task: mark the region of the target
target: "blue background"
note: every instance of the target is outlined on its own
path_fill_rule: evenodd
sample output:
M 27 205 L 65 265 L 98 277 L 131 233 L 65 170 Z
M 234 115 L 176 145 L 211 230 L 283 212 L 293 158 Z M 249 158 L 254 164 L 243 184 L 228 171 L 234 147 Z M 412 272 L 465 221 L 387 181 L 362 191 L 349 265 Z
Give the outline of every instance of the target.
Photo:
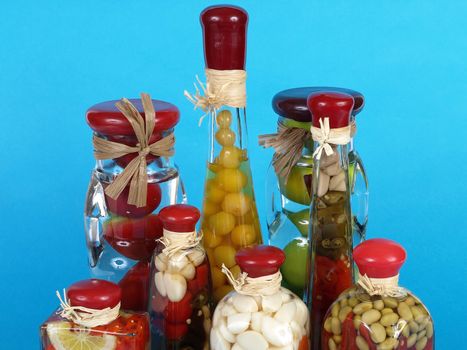
M 312 1 L 289 0 L 285 1 L 236 1 L 250 12 L 247 69 L 249 73 L 248 90 L 249 141 L 259 212 L 264 216 L 264 181 L 272 152 L 257 147 L 257 135 L 274 131 L 276 118 L 270 106 L 271 96 L 281 89 L 309 85 L 333 85 L 361 90 L 366 96 L 366 106 L 358 119 L 357 147 L 369 172 L 371 191 L 369 236 L 391 237 L 408 249 L 409 258 L 402 272 L 402 284 L 416 292 L 430 308 L 436 322 L 437 346 L 441 350 L 466 348 L 461 331 L 466 325 L 466 219 L 467 169 L 466 154 L 467 30 L 466 25 L 467 1 L 408 0 Z M 105 100 L 139 96 L 141 90 L 178 105 L 183 117 L 177 129 L 177 162 L 181 169 L 192 203 L 200 205 L 207 152 L 207 124 L 198 130 L 197 124 L 200 114 L 183 98 L 183 89 L 191 89 L 195 74 L 202 74 L 204 65 L 198 14 L 213 1 L 82 0 L 78 1 L 50 0 L 46 1 L 2 0 L 0 14 L 0 260 L 0 322 L 2 337 L 0 348 L 29 349 L 38 347 L 37 331 L 39 324 L 58 306 L 54 291 L 88 275 L 82 217 L 85 193 L 93 163 L 90 130 L 84 120 L 85 110 L 92 104 Z

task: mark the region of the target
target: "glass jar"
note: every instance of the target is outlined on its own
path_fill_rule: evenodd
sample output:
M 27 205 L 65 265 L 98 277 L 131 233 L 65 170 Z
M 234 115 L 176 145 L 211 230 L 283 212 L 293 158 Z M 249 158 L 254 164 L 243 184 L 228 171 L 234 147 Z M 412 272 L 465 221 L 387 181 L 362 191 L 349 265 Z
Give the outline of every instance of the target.
M 328 310 L 322 331 L 322 350 L 378 349 L 433 350 L 435 345 L 433 321 L 427 308 L 419 299 L 406 289 L 398 286 L 399 271 L 406 258 L 406 253 L 402 246 L 392 241 L 384 239 L 370 239 L 361 244 L 354 249 L 354 258 L 359 270 L 360 276 L 358 283 L 341 294 Z
M 327 91 L 347 93 L 354 98 L 354 106 L 352 112 L 352 123 L 364 105 L 364 98 L 361 93 L 347 89 L 328 87 L 305 87 L 285 90 L 278 93 L 273 97 L 272 104 L 274 110 L 279 116 L 277 134 L 259 136 L 261 145 L 281 150 L 275 154 L 268 172 L 266 196 L 267 220 L 269 239 L 269 244 L 276 246 L 284 250 L 287 258 L 281 269 L 284 278 L 283 285 L 303 297 L 307 277 L 305 268 L 308 254 L 308 234 L 309 228 L 311 183 L 313 176 L 313 142 L 310 135 L 311 119 L 311 114 L 307 107 L 307 98 L 311 93 Z M 349 175 L 351 194 L 351 203 L 353 219 L 353 228 L 354 246 L 364 240 L 368 214 L 368 184 L 365 171 L 361 159 L 353 146 L 353 136 L 348 148 Z M 286 159 L 290 157 L 290 172 L 281 167 L 281 158 Z M 287 142 L 289 147 L 285 149 L 279 148 Z
M 186 349 L 200 350 L 208 348 L 209 334 L 211 323 L 211 285 L 208 260 L 205 252 L 196 233 L 195 227 L 201 214 L 195 207 L 181 204 L 166 207 L 160 211 L 159 216 L 164 228 L 163 235 L 155 250 L 152 265 L 152 277 L 150 293 L 151 297 L 150 313 L 151 319 L 152 346 L 154 350 L 169 350 Z
M 201 224 L 204 239 L 203 243 L 209 257 L 213 277 L 214 301 L 218 301 L 233 288 L 222 277 L 221 268 L 223 263 L 235 273 L 239 271 L 234 258 L 236 251 L 240 248 L 262 242 L 259 220 L 256 206 L 251 172 L 247 148 L 247 135 L 245 101 L 245 44 L 248 15 L 244 9 L 231 6 L 213 6 L 204 10 L 200 16 L 203 29 L 207 84 L 205 93 L 209 97 L 208 106 L 204 105 L 204 109 L 209 115 L 209 137 L 210 147 L 208 157 Z
M 307 307 L 301 299 L 290 291 L 281 286 L 281 274 L 279 270 L 285 259 L 284 253 L 276 247 L 258 245 L 253 247 L 244 248 L 238 251 L 235 258 L 242 272 L 241 277 L 235 280 L 232 274 L 225 268 L 228 279 L 235 285 L 235 290 L 226 295 L 218 304 L 214 312 L 210 343 L 212 350 L 235 349 L 252 349 L 256 350 L 277 349 L 288 349 L 309 350 L 309 317 Z
M 149 349 L 150 344 L 149 321 L 147 313 L 128 312 L 120 310 L 121 296 L 121 288 L 115 284 L 104 280 L 92 279 L 78 282 L 70 286 L 62 299 L 59 293 L 61 308 L 49 317 L 45 323 L 40 327 L 41 341 L 41 350 L 73 350 L 78 349 L 101 350 L 138 350 Z
M 333 92 L 318 92 L 312 94 L 308 97 L 307 104 L 312 116 L 312 125 L 311 132 L 314 143 L 314 149 L 311 206 L 311 227 L 309 240 L 311 244 L 309 251 L 309 280 L 306 297 L 310 309 L 312 336 L 312 349 L 316 350 L 320 349 L 320 337 L 323 318 L 329 306 L 343 291 L 351 286 L 353 281 L 352 240 L 352 218 L 350 204 L 350 190 L 348 152 L 351 131 L 350 118 L 354 103 L 354 98 L 349 94 Z
M 155 240 L 162 235 L 162 225 L 157 215 L 158 209 L 167 205 L 186 201 L 184 189 L 177 168 L 172 161 L 173 131 L 179 119 L 179 112 L 176 106 L 163 101 L 151 100 L 149 96 L 142 94 L 147 103 L 145 108 L 141 100 L 108 101 L 94 105 L 87 111 L 86 120 L 94 132 L 93 138 L 96 166 L 92 173 L 86 199 L 84 219 L 89 262 L 93 276 L 118 283 L 122 289 L 122 308 L 129 310 L 147 311 L 149 283 L 149 265 L 155 245 Z M 129 171 L 133 163 L 143 158 L 138 169 L 143 171 L 141 183 L 146 194 L 145 204 L 130 204 L 132 179 L 122 185 L 123 191 L 117 196 L 111 196 L 108 191 L 124 173 Z M 135 127 L 142 129 L 148 149 L 138 150 L 142 144 L 135 131 Z M 134 117 L 133 126 L 128 118 L 122 111 L 128 114 L 134 112 L 141 115 Z M 146 124 L 152 121 L 154 124 L 152 134 Z M 109 147 L 116 148 L 121 152 L 107 152 Z M 160 147 L 155 151 L 149 151 L 149 147 Z M 151 119 L 146 120 L 146 115 L 151 115 Z M 101 149 L 104 141 L 107 148 Z

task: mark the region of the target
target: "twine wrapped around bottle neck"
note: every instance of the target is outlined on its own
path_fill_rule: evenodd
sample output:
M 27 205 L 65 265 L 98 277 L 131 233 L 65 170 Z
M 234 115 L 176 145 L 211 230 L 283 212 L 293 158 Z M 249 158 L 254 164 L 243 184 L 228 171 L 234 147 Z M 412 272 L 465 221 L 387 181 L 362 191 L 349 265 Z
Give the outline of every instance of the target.
M 199 87 L 194 82 L 195 93 L 191 94 L 186 90 L 183 92 L 187 99 L 193 104 L 195 109 L 198 108 L 202 109 L 205 113 L 199 120 L 199 126 L 205 117 L 210 113 L 216 115 L 218 110 L 223 106 L 227 106 L 237 108 L 242 108 L 246 106 L 246 71 L 242 70 L 225 70 L 205 69 L 206 80 L 206 84 L 202 83 L 197 75 L 196 78 Z
M 328 157 L 334 153 L 331 145 L 344 145 L 350 142 L 352 135 L 352 124 L 349 124 L 348 126 L 340 128 L 335 128 L 331 129 L 330 126 L 328 117 L 325 117 L 323 122 L 323 118 L 319 119 L 320 126 L 319 128 L 312 126 L 310 130 L 313 140 L 319 143 L 319 147 L 316 148 L 312 156 L 315 157 L 319 160 L 321 157 L 323 150 Z
M 280 290 L 282 278 L 280 270 L 273 274 L 255 278 L 248 277 L 248 275 L 246 272 L 242 272 L 236 279 L 230 270 L 223 264 L 222 267 L 222 271 L 227 277 L 229 281 L 237 293 L 245 295 L 254 296 L 267 296 L 272 295 L 276 293 Z
M 166 255 L 170 257 L 178 252 L 182 252 L 185 256 L 195 249 L 199 247 L 203 237 L 202 233 L 198 236 L 196 231 L 188 232 L 175 232 L 164 229 L 163 232 L 163 237 L 159 238 L 157 241 L 163 244 L 165 248 L 161 251 Z
M 110 323 L 119 317 L 120 303 L 118 303 L 115 307 L 111 308 L 108 307 L 104 309 L 93 309 L 80 306 L 71 306 L 66 296 L 66 292 L 64 288 L 63 293 L 63 299 L 58 291 L 55 292 L 60 302 L 61 310 L 58 312 L 60 316 L 76 324 L 89 328 L 105 325 Z
M 362 288 L 371 296 L 378 295 L 385 297 L 403 297 L 407 295 L 407 292 L 402 288 L 398 286 L 399 275 L 387 278 L 369 278 L 366 274 L 362 276 L 360 273 L 357 284 Z
M 139 143 L 135 146 L 128 146 L 124 144 L 107 140 L 99 135 L 94 134 L 93 138 L 94 152 L 94 156 L 96 160 L 115 159 L 128 154 L 137 153 L 139 155 L 132 159 L 124 169 L 114 180 L 110 185 L 105 188 L 105 192 L 111 199 L 117 199 L 130 182 L 129 193 L 127 203 L 138 207 L 142 207 L 146 206 L 147 198 L 147 186 L 148 182 L 146 157 L 150 154 L 156 156 L 169 157 L 174 154 L 175 137 L 172 133 L 161 139 L 150 144 L 149 141 L 152 135 L 155 125 L 155 110 L 151 98 L 148 94 L 142 93 L 141 98 L 145 114 L 144 119 L 133 104 L 129 100 L 124 98 L 115 105 L 129 122 L 133 129 Z

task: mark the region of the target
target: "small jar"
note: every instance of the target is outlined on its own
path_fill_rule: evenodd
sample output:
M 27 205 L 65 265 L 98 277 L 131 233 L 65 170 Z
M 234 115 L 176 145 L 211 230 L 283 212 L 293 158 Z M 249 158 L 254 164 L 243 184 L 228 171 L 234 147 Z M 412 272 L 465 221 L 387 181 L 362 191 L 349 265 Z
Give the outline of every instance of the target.
M 41 340 L 41 350 L 74 350 L 78 349 L 107 350 L 139 350 L 150 349 L 149 321 L 147 313 L 128 312 L 120 310 L 121 302 L 121 288 L 115 284 L 104 280 L 92 279 L 78 282 L 70 286 L 66 292 L 63 299 L 57 291 L 60 300 L 61 308 L 53 314 L 49 318 L 40 328 Z
M 164 228 L 163 235 L 155 249 L 152 265 L 151 299 L 150 308 L 152 344 L 154 350 L 168 350 L 187 349 L 202 350 L 208 346 L 209 333 L 211 325 L 211 307 L 210 298 L 211 288 L 208 259 L 195 228 L 200 216 L 199 210 L 192 206 L 179 204 L 166 207 L 160 211 L 159 216 Z
M 218 304 L 213 315 L 213 323 L 210 338 L 211 350 L 237 349 L 254 350 L 279 349 L 288 349 L 309 350 L 309 316 L 307 308 L 303 301 L 290 291 L 281 286 L 281 274 L 279 270 L 285 259 L 284 253 L 276 247 L 259 245 L 252 247 L 244 248 L 238 251 L 235 257 L 237 263 L 240 267 L 242 273 L 236 280 L 231 272 L 224 265 L 223 269 L 235 290 L 226 295 Z
M 303 87 L 289 89 L 278 92 L 272 99 L 272 107 L 278 115 L 278 133 L 260 136 L 260 144 L 266 147 L 273 147 L 276 151 L 272 162 L 268 171 L 266 196 L 267 210 L 266 216 L 269 236 L 269 244 L 276 246 L 284 250 L 287 258 L 281 269 L 284 278 L 283 285 L 295 292 L 298 296 L 303 296 L 307 277 L 305 268 L 307 259 L 311 195 L 311 188 L 313 176 L 313 142 L 311 138 L 310 131 L 312 116 L 307 106 L 307 99 L 310 94 L 320 92 L 338 92 L 351 95 L 354 100 L 354 106 L 351 113 L 351 122 L 355 125 L 355 117 L 364 107 L 364 96 L 355 90 L 331 87 Z M 354 246 L 364 239 L 368 215 L 368 182 L 362 161 L 354 147 L 354 141 L 352 136 L 348 150 L 352 213 L 353 217 L 353 236 Z
M 344 350 L 358 349 L 381 350 L 385 349 L 414 350 L 434 350 L 434 330 L 433 321 L 428 310 L 421 300 L 407 290 L 398 286 L 399 271 L 406 258 L 406 253 L 403 247 L 392 241 L 384 239 L 370 239 L 357 246 L 354 250 L 354 258 L 360 273 L 358 283 L 354 286 L 342 293 L 329 309 L 326 315 L 322 332 L 322 350 L 329 350 L 339 349 Z
M 180 116 L 177 107 L 167 102 L 150 99 L 149 95 L 143 94 L 141 101 L 137 99 L 105 102 L 94 105 L 86 113 L 87 122 L 94 132 L 93 139 L 96 166 L 92 173 L 85 205 L 85 231 L 89 257 L 89 262 L 93 276 L 119 283 L 122 289 L 122 305 L 125 309 L 147 311 L 149 281 L 149 265 L 155 246 L 155 240 L 162 235 L 162 225 L 157 215 L 158 210 L 167 205 L 183 202 L 186 198 L 178 170 L 171 159 L 174 143 L 173 133 Z

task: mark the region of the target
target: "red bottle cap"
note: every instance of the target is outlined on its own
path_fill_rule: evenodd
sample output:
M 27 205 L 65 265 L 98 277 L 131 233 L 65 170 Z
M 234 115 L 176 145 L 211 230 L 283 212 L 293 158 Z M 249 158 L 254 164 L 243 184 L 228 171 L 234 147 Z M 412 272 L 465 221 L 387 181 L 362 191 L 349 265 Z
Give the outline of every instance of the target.
M 244 9 L 234 6 L 214 6 L 206 8 L 201 14 L 200 18 L 203 30 L 205 59 L 206 67 L 211 69 L 222 70 L 243 70 L 245 66 L 246 48 L 246 34 L 248 18 L 248 14 Z
M 357 115 L 364 108 L 364 96 L 359 92 L 352 90 L 343 88 L 331 87 L 303 87 L 299 88 L 294 88 L 281 91 L 274 96 L 272 100 L 272 107 L 277 114 L 285 118 L 294 120 L 298 122 L 311 122 L 312 117 L 307 105 L 308 96 L 313 93 L 320 92 L 335 92 L 348 94 L 352 96 L 354 100 L 354 106 L 352 111 L 352 115 Z
M 124 115 L 119 111 L 115 105 L 118 101 L 114 100 L 100 103 L 89 108 L 86 114 L 86 118 L 89 125 L 94 131 L 100 134 L 108 136 L 135 136 L 134 130 Z M 156 100 L 152 100 L 156 113 L 155 126 L 153 134 L 159 134 L 174 127 L 179 122 L 179 111 L 177 107 L 167 102 Z M 144 119 L 145 117 L 144 110 L 140 99 L 130 99 L 131 102 L 141 114 Z
M 401 245 L 391 240 L 378 238 L 379 239 L 369 239 L 356 246 L 353 252 L 353 257 L 359 269 L 361 275 L 366 275 L 370 278 L 387 278 L 396 276 L 406 259 L 406 251 Z
M 164 229 L 175 232 L 190 232 L 195 230 L 196 223 L 197 223 L 200 217 L 200 211 L 195 207 L 190 205 L 180 204 L 168 206 L 162 209 L 159 214 L 159 218 L 162 222 Z
M 330 92 L 318 92 L 310 95 L 307 100 L 307 104 L 312 116 L 312 122 L 314 127 L 320 127 L 319 120 L 328 117 L 331 129 L 336 128 L 340 128 L 348 126 L 350 121 L 350 116 L 354 106 L 354 100 L 352 96 L 344 93 Z
M 101 310 L 107 308 L 114 308 L 121 300 L 121 288 L 117 285 L 108 281 L 97 279 L 89 279 L 74 283 L 67 289 L 67 297 L 70 301 L 70 306 L 80 306 L 93 309 Z
M 235 259 L 242 271 L 247 273 L 249 277 L 255 278 L 273 274 L 278 271 L 285 260 L 285 253 L 280 249 L 274 246 L 258 245 L 256 246 L 243 248 L 236 253 Z

